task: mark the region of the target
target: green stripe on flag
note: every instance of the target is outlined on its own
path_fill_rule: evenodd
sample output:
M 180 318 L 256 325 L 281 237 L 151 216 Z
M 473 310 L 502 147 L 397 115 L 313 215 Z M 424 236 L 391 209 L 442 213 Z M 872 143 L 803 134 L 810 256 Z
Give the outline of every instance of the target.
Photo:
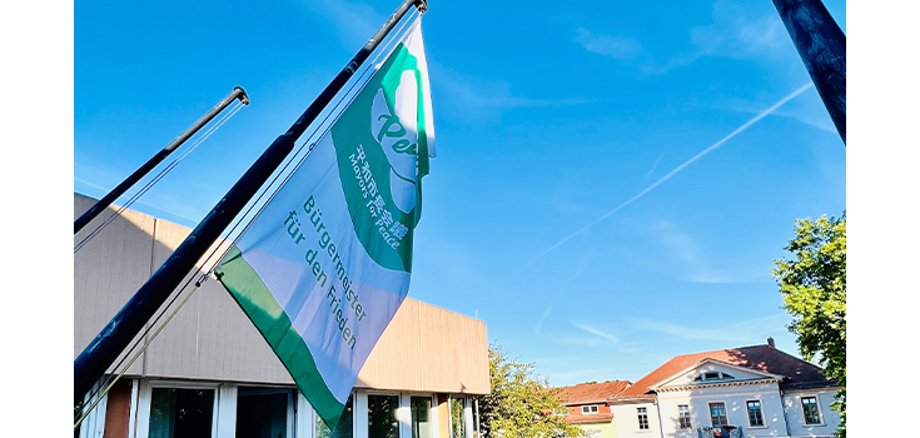
M 239 249 L 234 247 L 215 270 L 216 276 L 238 303 L 272 348 L 291 375 L 296 384 L 317 413 L 330 428 L 334 428 L 344 409 L 344 405 L 337 400 L 329 390 L 318 371 L 311 353 L 303 339 L 294 329 L 289 318 L 259 276 L 243 258 Z

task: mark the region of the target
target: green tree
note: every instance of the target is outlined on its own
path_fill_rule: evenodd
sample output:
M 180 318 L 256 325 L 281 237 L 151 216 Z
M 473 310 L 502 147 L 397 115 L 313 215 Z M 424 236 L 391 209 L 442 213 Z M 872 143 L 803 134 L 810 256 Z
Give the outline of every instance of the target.
M 794 317 L 788 328 L 796 335 L 799 349 L 806 360 L 816 360 L 824 369 L 826 377 L 836 380 L 841 387 L 834 408 L 840 412 L 843 420 L 837 435 L 846 436 L 846 212 L 839 218 L 823 216 L 817 219 L 800 219 L 796 221 L 795 236 L 785 249 L 791 253 L 791 257 L 775 260 L 776 267 L 772 271 L 784 300 L 784 309 Z
M 539 438 L 578 437 L 582 436 L 581 430 L 565 421 L 566 409 L 544 380 L 535 376 L 532 363 L 520 363 L 510 359 L 503 351 L 491 345 L 489 352 L 489 358 L 491 385 L 491 394 L 480 399 L 480 415 L 482 432 L 488 437 L 528 437 Z

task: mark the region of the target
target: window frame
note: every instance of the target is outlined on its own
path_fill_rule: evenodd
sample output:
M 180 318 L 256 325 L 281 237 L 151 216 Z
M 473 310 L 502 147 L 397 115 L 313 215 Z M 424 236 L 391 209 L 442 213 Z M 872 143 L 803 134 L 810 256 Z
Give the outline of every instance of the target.
M 802 395 L 798 397 L 799 401 L 799 405 L 802 411 L 802 422 L 805 427 L 819 427 L 825 425 L 824 418 L 821 407 L 820 396 L 819 394 L 810 394 L 806 395 Z M 807 423 L 808 418 L 805 409 L 804 399 L 813 398 L 815 401 L 815 406 L 817 410 L 818 418 L 818 423 Z
M 677 404 L 678 414 L 678 430 L 693 430 L 692 421 L 692 416 L 689 404 Z M 686 408 L 686 417 L 683 416 L 684 412 L 681 412 L 681 407 Z M 687 421 L 687 426 L 684 426 L 683 421 L 685 418 Z
M 714 428 L 717 427 L 721 427 L 727 425 L 731 425 L 728 415 L 728 405 L 726 401 L 722 400 L 717 400 L 713 401 L 707 402 L 708 413 L 710 418 L 710 426 Z M 712 409 L 712 404 L 721 404 L 723 408 L 724 413 L 725 423 L 718 425 L 714 424 L 713 420 Z
M 414 398 L 428 398 L 431 402 L 428 413 L 429 419 L 429 427 L 428 427 L 431 437 L 438 437 L 438 426 L 440 419 L 438 413 L 438 399 L 435 393 L 420 393 L 410 392 L 405 394 L 406 405 L 409 409 L 408 425 L 409 424 L 408 438 L 412 438 L 412 432 L 411 428 L 413 419 L 412 420 L 411 399 Z
M 648 410 L 648 406 L 636 406 L 637 422 L 637 430 L 643 433 L 651 431 Z M 645 428 L 642 427 L 642 423 L 641 419 L 644 414 L 645 420 Z M 639 411 L 642 410 L 642 412 Z
M 764 405 L 763 401 L 759 398 L 745 399 L 745 405 L 747 417 L 747 423 L 749 428 L 768 428 L 764 411 Z M 757 402 L 760 414 L 760 418 L 762 423 L 761 425 L 752 425 L 751 422 L 750 406 L 749 405 L 750 402 Z
M 595 404 L 591 405 L 582 405 L 581 408 L 581 414 L 584 415 L 595 415 L 599 414 L 599 405 Z M 590 409 L 590 408 L 594 409 L 592 413 Z M 585 410 L 588 409 L 587 411 Z
M 736 380 L 736 377 L 730 374 L 724 372 L 720 370 L 714 371 L 703 371 L 698 374 L 693 380 L 693 382 L 697 383 L 718 382 L 730 380 Z M 714 374 L 716 376 L 710 377 L 707 376 Z
M 352 419 L 357 427 L 358 423 L 363 423 L 362 430 L 369 431 L 370 397 L 374 396 L 397 397 L 397 405 L 394 414 L 397 421 L 397 434 L 400 438 L 404 438 L 407 432 L 411 438 L 411 408 L 407 403 L 409 398 L 405 394 L 397 391 L 375 390 L 364 391 L 364 399 L 363 414 L 361 418 L 356 417 Z M 353 426 L 353 436 L 359 436 L 359 430 Z M 408 419 L 406 416 L 406 410 L 408 410 Z
M 194 389 L 201 390 L 205 389 L 214 391 L 214 399 L 212 408 L 211 431 L 210 437 L 217 437 L 219 426 L 218 422 L 220 418 L 219 413 L 220 409 L 233 410 L 233 427 L 235 433 L 235 421 L 237 390 L 236 385 L 230 385 L 212 382 L 165 380 L 146 380 L 140 379 L 137 403 L 136 427 L 129 427 L 129 437 L 136 438 L 148 438 L 150 434 L 150 426 L 152 403 L 152 393 L 154 388 Z
M 297 402 L 297 398 L 299 391 L 296 387 L 265 385 L 237 385 L 236 392 L 236 404 L 238 404 L 241 389 L 254 395 L 263 395 L 287 393 L 286 422 L 286 431 L 288 437 L 294 437 L 296 433 Z M 236 423 L 234 421 L 234 433 L 236 433 L 235 427 Z

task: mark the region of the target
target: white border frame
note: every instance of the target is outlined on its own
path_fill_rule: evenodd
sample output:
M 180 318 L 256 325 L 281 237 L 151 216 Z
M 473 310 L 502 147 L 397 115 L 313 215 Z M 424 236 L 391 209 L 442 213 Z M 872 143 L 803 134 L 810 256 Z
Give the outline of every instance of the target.
M 681 433 L 694 430 L 693 423 L 694 423 L 693 410 L 692 408 L 693 406 L 692 400 L 686 401 L 686 404 L 680 403 L 674 404 L 677 409 L 677 416 L 678 420 L 677 425 L 678 425 L 677 429 L 676 429 L 678 433 Z M 686 428 L 681 427 L 680 418 L 680 406 L 687 406 L 688 418 L 690 421 L 690 426 Z
M 718 426 L 719 427 L 729 425 L 733 425 L 729 416 L 729 411 L 728 407 L 729 405 L 726 399 L 715 399 L 711 400 L 707 400 L 706 403 L 707 410 L 706 411 L 710 421 L 709 427 L 713 428 L 718 427 L 713 424 L 712 417 L 713 419 L 712 413 L 711 404 L 717 403 L 721 403 L 724 407 L 725 411 L 726 424 Z
M 433 393 L 415 393 L 411 392 L 405 394 L 407 406 L 409 410 L 409 430 L 407 438 L 412 438 L 412 432 L 411 427 L 412 423 L 411 414 L 411 398 L 428 398 L 431 402 L 429 410 L 429 427 L 430 437 L 435 438 L 439 438 L 439 423 L 437 395 Z
M 221 420 L 228 422 L 227 415 L 219 416 L 219 410 L 222 406 L 221 399 L 227 396 L 223 393 L 232 392 L 232 427 L 231 432 L 235 432 L 235 414 L 236 408 L 235 397 L 236 389 L 235 385 L 223 385 L 218 383 L 202 382 L 194 382 L 171 380 L 140 380 L 136 413 L 135 438 L 149 438 L 149 426 L 152 397 L 152 389 L 157 388 L 198 389 L 209 389 L 214 390 L 214 404 L 212 408 L 211 437 L 217 437 L 220 428 L 218 424 Z M 222 391 L 222 386 L 228 387 Z
M 752 398 L 745 398 L 744 401 L 745 412 L 747 427 L 751 429 L 768 429 L 767 417 L 765 411 L 765 406 L 763 400 L 759 397 Z M 760 405 L 761 420 L 763 421 L 763 425 L 759 426 L 754 426 L 750 424 L 750 412 L 748 403 L 752 401 L 757 401 Z
M 247 385 L 237 385 L 236 396 L 236 401 L 234 404 L 238 403 L 240 395 L 240 387 L 252 390 L 254 396 L 262 395 L 287 394 L 286 421 L 285 429 L 287 437 L 295 437 L 295 425 L 297 413 L 296 403 L 299 392 L 297 388 L 281 386 Z
M 652 432 L 650 416 L 649 407 L 652 406 L 658 406 L 654 404 L 648 406 L 635 406 L 636 420 L 636 433 L 646 434 Z M 639 409 L 645 409 L 645 413 L 648 427 L 645 429 L 641 429 L 641 423 L 639 420 Z
M 827 426 L 823 412 L 820 394 L 816 393 L 807 393 L 803 394 L 797 394 L 796 398 L 798 406 L 802 414 L 802 428 L 823 427 Z M 806 423 L 806 415 L 802 401 L 802 398 L 812 397 L 815 398 L 819 417 L 819 423 Z

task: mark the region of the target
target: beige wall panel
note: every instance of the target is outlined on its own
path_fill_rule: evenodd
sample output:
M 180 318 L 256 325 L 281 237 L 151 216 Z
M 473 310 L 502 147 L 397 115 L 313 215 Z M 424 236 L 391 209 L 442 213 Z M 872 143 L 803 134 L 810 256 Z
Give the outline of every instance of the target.
M 359 375 L 356 387 L 408 391 L 482 394 L 489 392 L 486 327 L 483 322 L 408 298 L 401 307 L 379 341 Z M 127 374 L 166 378 L 212 380 L 275 384 L 292 384 L 289 375 L 253 325 L 217 280 L 212 278 L 195 294 L 151 345 L 144 356 Z M 91 256 L 75 260 L 75 354 L 79 353 L 85 345 L 149 276 L 191 232 L 189 228 L 129 211 L 80 252 Z M 75 194 L 75 213 L 89 207 L 91 200 Z
M 78 355 L 147 279 L 151 271 L 152 236 L 155 222 L 152 217 L 127 210 L 93 238 L 74 255 L 74 290 L 78 292 L 74 294 L 74 358 Z M 112 214 L 117 209 L 110 207 L 84 228 L 74 239 L 75 245 Z M 74 212 L 75 218 L 92 206 L 95 200 L 79 195 L 74 195 Z M 136 373 L 140 369 L 138 363 L 130 370 Z
M 369 356 L 358 376 L 356 387 L 363 388 L 390 389 L 411 389 L 418 388 L 420 383 L 417 368 L 421 365 L 416 362 L 418 356 L 411 353 L 417 350 L 419 327 L 418 323 L 419 301 L 407 298 L 400 307 Z
M 265 341 L 243 312 L 216 279 L 210 278 L 193 296 L 167 327 L 151 345 L 145 358 L 145 373 L 150 376 L 177 378 L 222 380 L 279 384 L 293 384 L 291 378 Z M 157 247 L 154 254 L 156 267 L 163 262 L 190 232 L 188 228 L 158 219 L 156 234 Z M 214 265 L 225 247 L 220 248 L 208 264 Z M 193 281 L 198 279 L 202 273 L 195 272 Z M 192 284 L 185 293 L 191 292 Z
M 486 326 L 483 322 L 413 299 L 407 298 L 373 350 L 360 374 L 356 386 L 362 388 L 393 389 L 478 394 L 485 394 L 489 392 Z

